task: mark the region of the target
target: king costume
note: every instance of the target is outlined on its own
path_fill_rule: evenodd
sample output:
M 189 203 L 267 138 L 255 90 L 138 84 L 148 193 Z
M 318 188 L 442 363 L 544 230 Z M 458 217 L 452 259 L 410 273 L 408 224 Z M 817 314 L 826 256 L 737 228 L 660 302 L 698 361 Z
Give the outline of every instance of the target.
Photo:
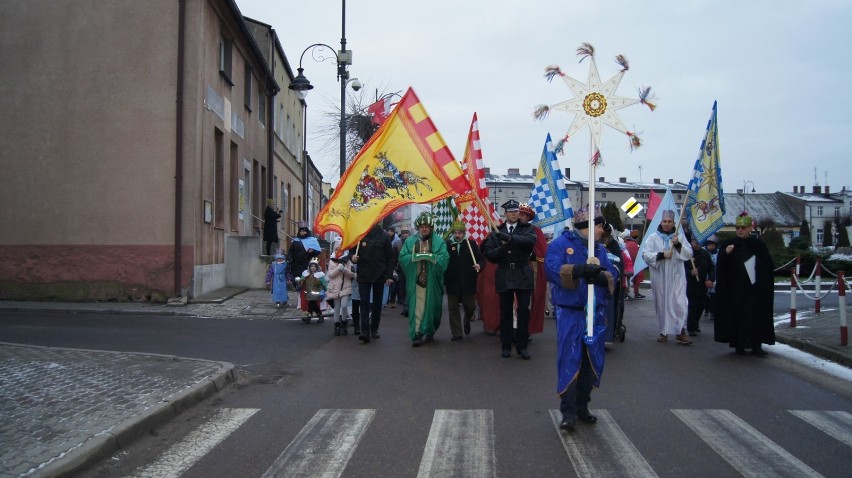
M 430 340 L 439 327 L 442 314 L 444 290 L 444 276 L 449 260 L 449 255 L 444 240 L 434 232 L 432 215 L 424 212 L 415 221 L 418 231 L 407 239 L 403 245 L 399 255 L 399 265 L 406 277 L 407 296 L 409 316 L 409 333 L 413 346 L 418 346 L 423 343 L 423 339 Z M 429 232 L 424 237 L 420 228 L 429 225 Z

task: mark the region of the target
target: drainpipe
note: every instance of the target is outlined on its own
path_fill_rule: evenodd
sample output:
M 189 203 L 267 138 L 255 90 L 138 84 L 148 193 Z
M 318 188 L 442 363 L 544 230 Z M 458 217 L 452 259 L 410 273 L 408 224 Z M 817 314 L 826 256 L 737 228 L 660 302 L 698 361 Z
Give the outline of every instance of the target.
M 178 0 L 179 8 L 177 72 L 176 105 L 176 153 L 175 176 L 175 202 L 174 275 L 174 297 L 181 297 L 182 259 L 182 199 L 183 177 L 182 171 L 183 167 L 183 141 L 184 137 L 183 126 L 184 116 L 183 109 L 185 57 L 185 47 L 184 42 L 185 36 L 186 6 L 186 0 Z
M 304 142 L 302 155 L 303 165 L 302 177 L 303 183 L 303 192 L 302 211 L 303 221 L 308 222 L 308 210 L 309 212 L 308 203 L 309 190 L 308 175 L 308 160 L 309 156 L 306 147 L 307 107 L 306 102 L 303 108 L 303 142 Z
M 274 94 L 278 92 L 267 91 L 266 95 L 267 99 L 267 145 L 268 150 L 267 167 L 267 184 L 268 198 L 276 199 L 273 194 L 274 188 L 274 129 L 272 123 L 272 119 L 274 108 Z

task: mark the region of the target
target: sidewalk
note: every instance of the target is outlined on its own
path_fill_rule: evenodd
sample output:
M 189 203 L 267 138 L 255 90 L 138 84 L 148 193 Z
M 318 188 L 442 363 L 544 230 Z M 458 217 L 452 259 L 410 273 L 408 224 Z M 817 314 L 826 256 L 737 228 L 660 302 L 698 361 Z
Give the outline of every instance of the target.
M 39 347 L 0 343 L 0 440 L 4 445 L 0 455 L 0 476 L 67 476 L 110 455 L 144 433 L 166 422 L 182 411 L 226 386 L 235 378 L 233 364 L 157 355 Z M 0 301 L 0 311 L 172 315 L 213 317 L 221 319 L 260 316 L 275 320 L 297 320 L 305 314 L 295 308 L 296 296 L 291 292 L 288 307 L 277 309 L 271 300 L 269 291 L 226 288 L 185 304 L 113 303 L 59 303 Z M 816 315 L 806 310 L 799 310 L 797 328 L 789 328 L 789 320 L 776 324 L 776 341 L 852 368 L 852 346 L 840 346 L 839 310 L 835 309 Z

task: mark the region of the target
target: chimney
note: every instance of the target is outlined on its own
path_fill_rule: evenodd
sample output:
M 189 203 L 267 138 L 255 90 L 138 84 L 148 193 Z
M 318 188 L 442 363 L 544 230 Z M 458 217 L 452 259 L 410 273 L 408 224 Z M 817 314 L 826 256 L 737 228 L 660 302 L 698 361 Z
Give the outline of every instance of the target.
M 535 177 L 537 173 L 537 169 L 535 168 L 533 168 L 532 171 L 532 176 Z
M 668 184 L 673 184 L 673 179 L 669 178 L 671 179 L 668 179 Z
M 627 182 L 627 178 L 625 177 L 620 177 L 619 179 L 619 183 L 625 183 Z
M 483 169 L 484 175 L 490 175 L 490 167 L 484 167 Z
M 569 168 L 565 168 L 565 179 L 571 179 L 571 169 Z
M 509 168 L 508 171 L 508 176 L 518 176 L 520 175 L 519 170 L 519 168 Z
M 743 195 L 743 189 L 737 189 L 736 192 L 737 195 Z
M 821 187 L 818 185 L 814 185 L 812 190 L 813 194 L 820 194 L 821 192 Z
M 598 183 L 599 182 L 603 182 L 601 183 L 605 182 L 605 177 L 599 177 Z
M 654 184 L 660 184 L 660 179 L 658 178 L 654 178 L 653 181 Z
M 798 193 L 798 186 L 794 186 L 793 188 L 793 192 L 794 194 Z
M 803 185 L 799 187 L 799 193 L 801 194 L 805 194 L 805 188 Z
M 830 195 L 829 187 L 827 184 L 824 189 L 824 193 L 826 196 Z

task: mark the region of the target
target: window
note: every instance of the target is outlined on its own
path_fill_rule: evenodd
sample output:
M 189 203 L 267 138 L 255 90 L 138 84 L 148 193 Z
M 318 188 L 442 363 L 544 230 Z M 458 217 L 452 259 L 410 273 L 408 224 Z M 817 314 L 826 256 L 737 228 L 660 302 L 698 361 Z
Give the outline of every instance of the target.
M 839 217 L 841 214 L 841 207 L 839 206 L 835 206 L 834 212 L 834 216 L 837 217 Z
M 817 210 L 816 215 L 818 216 L 822 216 L 823 214 L 823 206 L 817 206 Z M 818 242 L 820 242 L 819 240 Z
M 253 87 L 253 70 L 251 66 L 245 64 L 244 87 L 244 101 L 246 109 L 250 112 L 252 111 Z
M 601 192 L 601 197 L 604 198 L 608 197 L 607 196 L 606 194 L 608 193 L 603 192 L 602 194 Z
M 824 229 L 817 229 L 816 234 L 816 239 L 815 243 L 821 245 L 823 242 L 824 237 L 823 230 Z
M 224 218 L 224 200 L 225 196 L 224 191 L 224 164 L 225 160 L 224 155 L 224 133 L 216 128 L 214 131 L 214 157 L 213 172 L 214 188 L 213 193 L 214 199 L 213 203 L 214 211 L 214 223 L 215 227 L 222 227 L 222 223 Z
M 258 91 L 258 119 L 262 127 L 266 127 L 266 114 L 267 108 L 266 110 L 267 102 L 266 97 L 262 91 Z
M 225 38 L 220 38 L 220 56 L 219 60 L 220 74 L 223 78 L 230 86 L 234 85 L 232 79 L 232 57 L 233 41 Z

